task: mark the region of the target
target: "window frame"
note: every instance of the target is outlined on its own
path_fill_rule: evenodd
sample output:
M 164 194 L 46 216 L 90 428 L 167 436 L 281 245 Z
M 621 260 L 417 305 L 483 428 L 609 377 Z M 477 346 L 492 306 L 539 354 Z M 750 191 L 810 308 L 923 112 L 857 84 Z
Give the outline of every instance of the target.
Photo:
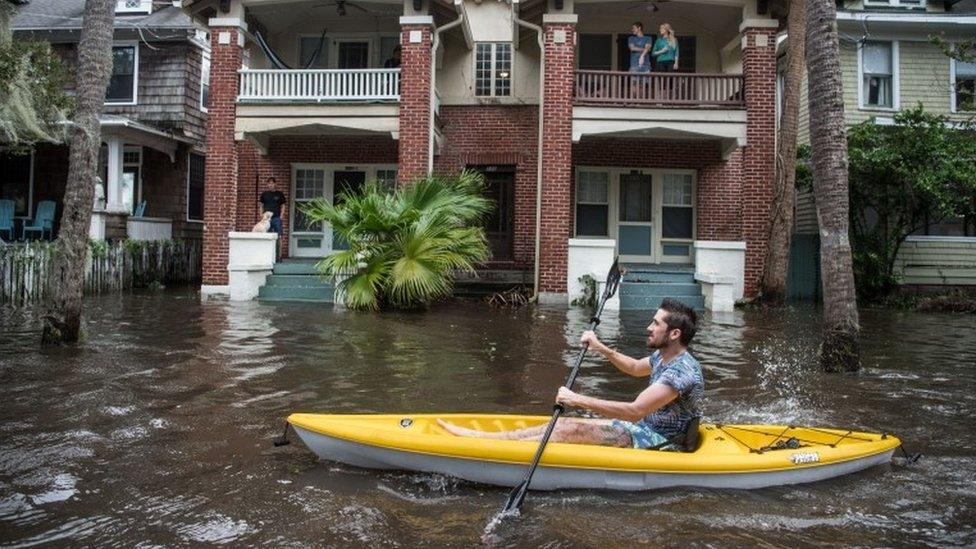
M 121 48 L 132 47 L 134 51 L 133 58 L 133 75 L 132 100 L 111 100 L 108 96 L 108 87 L 106 90 L 106 95 L 104 103 L 105 106 L 132 106 L 138 104 L 139 68 L 140 54 L 140 50 L 138 41 L 128 41 L 124 42 L 113 42 L 112 46 L 113 54 L 116 48 Z M 112 74 L 110 72 L 109 83 L 110 87 Z M 114 58 L 113 60 L 113 73 L 114 71 Z
M 976 98 L 974 98 L 974 107 L 970 110 L 964 110 L 959 108 L 957 97 L 958 92 L 956 88 L 958 79 L 957 76 L 957 65 L 958 61 L 954 58 L 950 58 L 950 69 L 949 73 L 950 91 L 950 112 L 952 113 L 967 114 L 976 112 Z M 976 80 L 976 73 L 972 77 L 975 82 Z M 976 85 L 974 85 L 974 89 L 976 89 Z
M 199 98 L 200 111 L 204 113 L 209 113 L 209 99 L 211 72 L 211 52 L 206 50 L 201 52 L 200 90 L 198 100 Z M 204 91 L 205 87 L 207 92 L 207 102 L 204 101 Z M 204 78 L 204 74 L 206 74 L 206 78 Z
M 475 98 L 504 98 L 513 97 L 514 87 L 515 49 L 511 42 L 499 41 L 484 41 L 475 43 L 473 59 L 473 72 L 472 70 L 473 82 L 472 90 Z M 489 71 L 490 77 L 490 94 L 478 94 L 478 50 L 481 45 L 486 45 L 490 46 L 490 58 L 491 62 Z M 504 95 L 498 94 L 497 86 L 499 77 L 498 74 L 498 45 L 508 45 L 509 67 L 508 66 L 509 76 L 507 77 L 508 83 L 508 93 Z
M 206 178 L 206 168 L 205 163 L 206 159 L 206 155 L 202 153 L 191 150 L 187 152 L 187 170 L 185 194 L 186 194 L 186 211 L 185 220 L 189 223 L 204 223 L 205 217 L 205 200 Z M 190 218 L 190 195 L 191 173 L 191 160 L 193 155 L 203 158 L 204 164 L 204 172 L 203 185 L 201 193 L 201 215 L 200 219 Z
M 900 110 L 900 67 L 899 44 L 899 40 L 871 40 L 859 43 L 857 50 L 857 71 L 858 79 L 857 83 L 858 95 L 858 109 L 863 110 L 879 111 L 888 112 Z M 884 106 L 870 105 L 866 103 L 864 61 L 864 47 L 868 42 L 877 43 L 885 43 L 890 45 L 892 74 L 891 76 L 892 82 L 891 87 L 892 105 L 888 107 Z
M 612 238 L 611 234 L 614 221 L 612 215 L 611 203 L 612 183 L 613 175 L 610 170 L 598 168 L 587 167 L 576 170 L 574 179 L 573 198 L 573 212 L 574 216 L 573 225 L 573 238 Z M 579 233 L 579 214 L 578 205 L 606 206 L 606 234 L 602 235 L 583 235 Z M 606 198 L 605 202 L 598 202 L 580 201 L 580 190 L 581 178 L 584 173 L 589 174 L 601 174 L 605 176 L 606 194 Z

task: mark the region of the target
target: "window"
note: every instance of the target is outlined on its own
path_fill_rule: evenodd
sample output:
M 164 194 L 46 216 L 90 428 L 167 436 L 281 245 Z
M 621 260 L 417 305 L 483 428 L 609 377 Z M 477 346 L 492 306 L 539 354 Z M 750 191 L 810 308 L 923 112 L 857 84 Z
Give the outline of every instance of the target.
M 387 61 L 393 58 L 393 50 L 400 45 L 400 40 L 399 36 L 385 36 L 380 38 L 380 57 L 378 66 L 385 67 Z
M 609 175 L 605 172 L 579 172 L 576 191 L 576 235 L 581 236 L 608 236 L 609 202 Z
M 663 178 L 662 219 L 662 238 L 681 239 L 693 239 L 693 183 L 691 174 L 665 174 Z
M 119 0 L 116 5 L 115 13 L 124 15 L 129 14 L 147 14 L 151 12 L 152 4 L 152 0 Z
M 299 50 L 299 68 L 319 69 L 323 69 L 327 68 L 328 60 L 328 47 L 329 39 L 321 40 L 321 36 L 304 36 L 300 37 Z M 314 63 L 309 63 L 318 51 Z M 321 43 L 321 51 L 318 50 Z
M 952 59 L 953 87 L 953 112 L 976 111 L 976 62 L 964 62 Z
M 199 154 L 191 153 L 188 156 L 187 202 L 187 219 L 191 221 L 203 221 L 204 217 L 204 196 L 205 174 L 205 157 Z
M 396 188 L 396 183 L 397 169 L 378 169 L 376 173 L 376 180 L 382 188 L 392 191 Z
M 295 202 L 293 228 L 294 232 L 321 232 L 323 228 L 322 222 L 310 220 L 301 207 L 310 202 L 324 196 L 325 182 L 325 170 L 312 168 L 296 168 L 294 172 L 294 204 Z
M 31 216 L 31 183 L 32 157 L 31 153 L 20 155 L 15 155 L 8 152 L 0 152 L 0 172 L 3 176 L 0 180 L 0 199 L 14 201 L 14 216 Z
M 211 58 L 209 52 L 204 52 L 202 55 L 201 68 L 201 75 L 200 86 L 201 90 L 200 97 L 200 110 L 207 113 L 209 104 L 210 80 Z
M 861 49 L 862 97 L 862 107 L 894 108 L 894 81 L 893 42 L 865 42 Z
M 476 47 L 475 68 L 475 96 L 493 96 L 498 97 L 511 95 L 512 52 L 510 43 L 478 43 Z
M 113 46 L 113 68 L 106 96 L 106 103 L 117 103 L 134 104 L 136 100 L 136 93 L 138 52 L 137 45 Z
M 612 52 L 612 35 L 608 34 L 580 34 L 578 51 L 579 55 L 579 69 L 584 70 L 611 70 Z
M 353 69 L 368 68 L 369 64 L 369 42 L 363 41 L 340 41 L 337 46 L 337 67 L 340 69 Z
M 141 182 L 140 175 L 141 169 L 142 151 L 141 147 L 130 147 L 126 146 L 123 150 L 123 167 L 122 178 L 120 182 L 120 186 L 121 202 L 126 212 L 134 213 L 141 198 Z

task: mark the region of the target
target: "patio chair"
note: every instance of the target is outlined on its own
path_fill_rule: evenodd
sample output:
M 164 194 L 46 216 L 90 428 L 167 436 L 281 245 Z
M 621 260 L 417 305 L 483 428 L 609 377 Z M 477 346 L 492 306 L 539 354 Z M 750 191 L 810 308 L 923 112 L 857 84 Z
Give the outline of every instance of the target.
M 14 240 L 14 223 L 15 203 L 11 200 L 0 200 L 0 235 L 6 231 L 8 240 Z
M 144 217 L 145 211 L 147 205 L 147 201 L 143 200 L 136 208 L 133 217 Z
M 29 223 L 26 219 L 22 228 L 22 238 L 25 239 L 28 232 L 37 232 L 41 234 L 41 238 L 44 239 L 46 234 L 48 239 L 53 238 L 53 227 L 56 205 L 54 201 L 39 201 L 34 219 Z

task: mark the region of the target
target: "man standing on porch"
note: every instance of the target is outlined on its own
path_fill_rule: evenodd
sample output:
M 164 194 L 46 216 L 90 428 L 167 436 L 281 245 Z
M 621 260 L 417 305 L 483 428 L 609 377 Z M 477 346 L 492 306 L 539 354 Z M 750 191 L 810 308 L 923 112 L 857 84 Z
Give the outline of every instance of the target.
M 269 232 L 274 232 L 278 234 L 279 240 L 283 232 L 282 221 L 280 216 L 281 212 L 281 208 L 287 201 L 284 193 L 277 189 L 276 180 L 273 176 L 268 178 L 267 183 L 268 190 L 261 193 L 258 199 L 262 206 L 262 212 L 271 212 L 272 216 L 270 223 Z M 276 249 L 276 256 L 280 255 Z M 280 248 L 277 242 L 276 248 Z

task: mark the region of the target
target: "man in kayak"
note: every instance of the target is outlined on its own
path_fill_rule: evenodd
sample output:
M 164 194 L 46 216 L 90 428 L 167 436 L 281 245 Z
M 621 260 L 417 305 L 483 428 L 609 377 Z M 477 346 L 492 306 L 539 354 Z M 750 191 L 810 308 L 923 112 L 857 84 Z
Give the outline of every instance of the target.
M 589 349 L 602 354 L 621 372 L 636 377 L 650 377 L 650 385 L 631 402 L 606 400 L 576 393 L 564 387 L 559 388 L 555 401 L 563 406 L 583 408 L 612 419 L 560 418 L 550 438 L 552 442 L 601 445 L 647 449 L 680 446 L 692 421 L 701 417 L 704 397 L 704 383 L 700 364 L 687 349 L 696 332 L 697 316 L 691 307 L 670 298 L 663 300 L 647 329 L 647 347 L 654 351 L 650 356 L 638 359 L 627 356 L 603 344 L 591 330 L 581 336 L 581 343 L 589 343 Z M 462 428 L 438 419 L 442 428 L 458 436 L 508 440 L 539 440 L 548 425 L 510 431 L 482 431 Z

